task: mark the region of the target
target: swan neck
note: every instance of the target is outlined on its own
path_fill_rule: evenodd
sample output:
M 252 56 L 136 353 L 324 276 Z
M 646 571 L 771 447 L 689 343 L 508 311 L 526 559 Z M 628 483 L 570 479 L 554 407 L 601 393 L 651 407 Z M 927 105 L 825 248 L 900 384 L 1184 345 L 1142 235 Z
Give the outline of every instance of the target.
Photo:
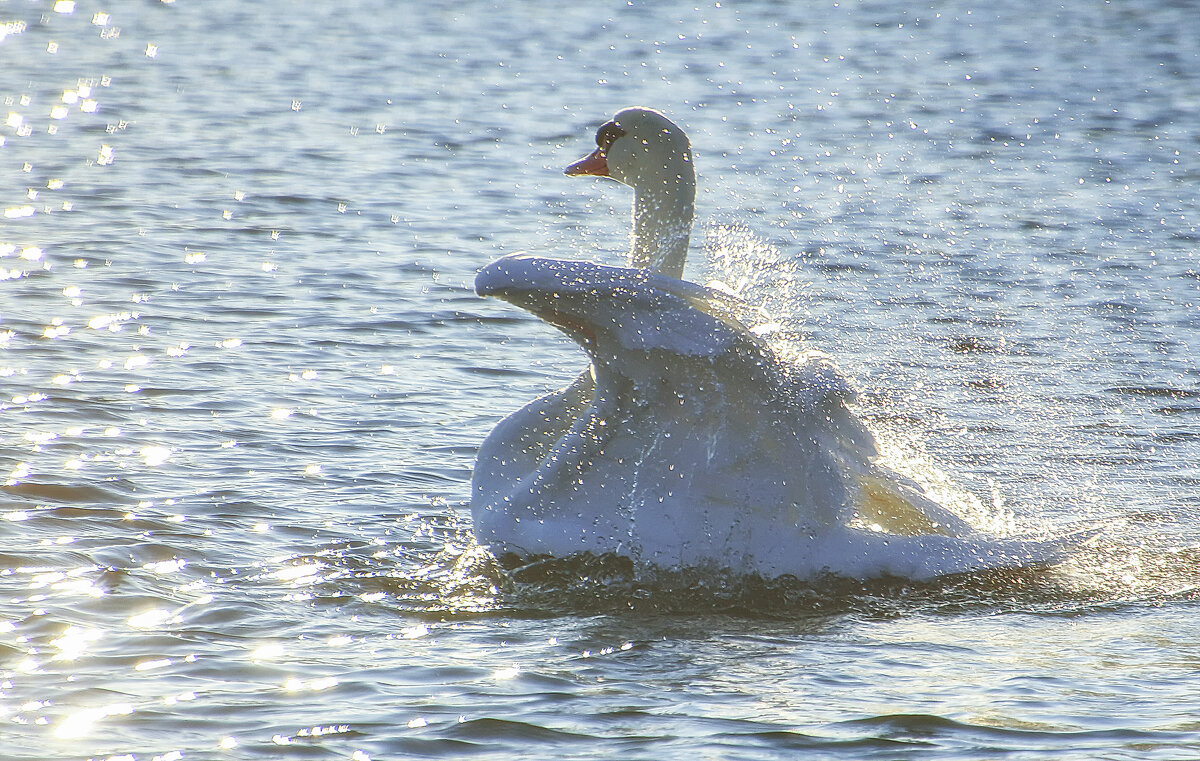
M 635 193 L 633 246 L 630 255 L 630 266 L 652 269 L 673 277 L 682 278 L 694 214 L 694 184 L 690 184 L 681 179 L 677 182 L 651 190 L 638 189 Z

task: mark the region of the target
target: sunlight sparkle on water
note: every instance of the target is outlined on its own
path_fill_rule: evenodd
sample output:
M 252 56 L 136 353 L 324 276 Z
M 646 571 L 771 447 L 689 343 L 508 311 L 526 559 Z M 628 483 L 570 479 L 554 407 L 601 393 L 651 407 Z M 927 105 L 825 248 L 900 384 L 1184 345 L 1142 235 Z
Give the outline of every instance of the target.
M 292 678 L 286 681 L 281 687 L 288 692 L 297 692 L 305 690 L 315 691 L 324 691 L 336 686 L 339 682 L 336 678 L 330 677 L 321 677 L 307 682 L 298 678 Z
M 135 710 L 132 705 L 125 703 L 118 703 L 103 707 L 83 709 L 71 714 L 64 719 L 55 730 L 55 736 L 62 739 L 72 739 L 84 737 L 92 732 L 96 723 L 104 719 L 114 716 L 131 715 Z
M 429 628 L 424 624 L 419 624 L 401 629 L 401 636 L 405 639 L 414 639 L 423 637 L 429 634 Z
M 257 648 L 251 652 L 250 657 L 252 661 L 265 661 L 277 659 L 285 655 L 286 651 L 283 645 L 279 643 L 267 643 Z
M 50 646 L 58 648 L 59 652 L 54 656 L 53 660 L 75 660 L 85 653 L 92 644 L 104 636 L 103 630 L 78 627 L 72 624 L 64 630 L 60 636 L 50 642 Z
M 172 451 L 169 447 L 157 446 L 148 446 L 141 449 L 139 453 L 144 459 L 147 466 L 156 467 L 163 464 L 170 458 Z
M 44 444 L 57 438 L 58 434 L 52 431 L 29 431 L 24 434 L 24 439 L 35 445 L 39 445 Z
M 125 311 L 121 312 L 94 316 L 87 324 L 87 328 L 95 330 L 106 329 L 113 332 L 119 332 L 123 327 L 123 323 L 133 320 L 137 320 L 140 316 L 138 312 Z
M 298 582 L 303 581 L 307 582 L 314 581 L 316 576 L 323 567 L 321 563 L 310 563 L 288 567 L 280 570 L 272 574 L 277 580 Z
M 23 33 L 27 27 L 26 23 L 22 21 L 10 21 L 0 25 L 0 42 L 4 41 L 6 37 Z M 4 145 L 1 141 L 0 145 Z
M 173 664 L 172 659 L 162 658 L 138 662 L 134 667 L 134 670 L 140 672 L 153 670 L 163 668 Z
M 177 558 L 167 561 L 162 561 L 153 563 L 149 563 L 142 566 L 144 570 L 157 575 L 165 575 L 178 572 L 187 565 L 187 561 L 182 559 Z
M 127 619 L 127 624 L 134 629 L 147 630 L 157 629 L 172 618 L 172 614 L 168 611 L 163 609 L 153 609 L 143 613 L 137 614 Z

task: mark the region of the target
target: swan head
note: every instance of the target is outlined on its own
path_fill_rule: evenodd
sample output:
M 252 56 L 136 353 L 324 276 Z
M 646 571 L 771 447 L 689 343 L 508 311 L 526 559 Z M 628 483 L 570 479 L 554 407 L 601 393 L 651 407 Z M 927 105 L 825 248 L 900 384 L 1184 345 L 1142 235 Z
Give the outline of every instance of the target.
M 569 176 L 602 176 L 614 179 L 639 191 L 651 192 L 687 188 L 694 193 L 695 179 L 690 143 L 684 131 L 657 110 L 641 107 L 624 108 L 598 129 L 596 136 L 597 148 L 591 154 L 567 167 L 563 172 Z
M 596 135 L 597 148 L 589 155 L 566 168 L 565 173 L 570 176 L 584 175 L 610 177 L 634 189 L 634 230 L 629 260 L 631 267 L 651 269 L 676 278 L 683 276 L 693 218 L 696 181 L 690 145 L 686 133 L 662 114 L 649 108 L 635 107 L 621 110 L 612 119 L 601 126 Z

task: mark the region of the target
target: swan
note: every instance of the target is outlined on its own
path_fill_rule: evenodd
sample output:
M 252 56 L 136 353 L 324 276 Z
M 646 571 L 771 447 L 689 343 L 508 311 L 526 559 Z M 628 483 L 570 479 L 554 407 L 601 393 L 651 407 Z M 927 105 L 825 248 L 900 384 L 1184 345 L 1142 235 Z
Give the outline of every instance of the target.
M 472 479 L 471 511 L 476 539 L 499 557 L 617 553 L 648 569 L 708 568 L 720 572 L 808 578 L 828 573 L 859 578 L 890 576 L 924 579 L 950 573 L 1055 562 L 1064 553 L 1064 541 L 992 537 L 926 496 L 919 485 L 879 464 L 875 438 L 851 407 L 853 388 L 825 355 L 776 348 L 740 323 L 734 298 L 682 278 L 694 208 L 695 178 L 690 145 L 684 132 L 661 113 L 642 107 L 622 110 L 597 130 L 595 151 L 565 169 L 567 175 L 609 177 L 634 188 L 633 235 L 628 267 L 520 254 L 506 256 L 480 269 L 475 281 L 477 295 L 502 299 L 530 312 L 570 336 L 588 354 L 589 366 L 570 386 L 535 399 L 497 424 L 480 447 Z

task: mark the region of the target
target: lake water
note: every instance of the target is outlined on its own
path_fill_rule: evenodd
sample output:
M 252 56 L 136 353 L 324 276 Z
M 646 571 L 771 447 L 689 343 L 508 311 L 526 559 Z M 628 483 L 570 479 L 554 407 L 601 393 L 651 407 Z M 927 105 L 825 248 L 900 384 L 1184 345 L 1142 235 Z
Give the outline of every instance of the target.
M 9 0 L 0 6 L 0 607 L 0 757 L 23 760 L 522 758 L 721 759 L 1178 759 L 1200 757 L 1200 71 L 1200 12 L 1183 3 L 714 3 L 116 2 Z M 687 277 L 722 280 L 772 311 L 788 340 L 829 352 L 855 381 L 889 458 L 979 524 L 1005 533 L 1099 524 L 1096 542 L 1059 568 L 926 583 L 749 583 L 684 574 L 650 584 L 612 563 L 568 563 L 504 573 L 470 544 L 469 481 L 477 445 L 501 416 L 577 375 L 585 359 L 568 339 L 513 306 L 473 295 L 474 271 L 513 250 L 618 263 L 627 245 L 629 190 L 608 182 L 562 177 L 561 168 L 591 149 L 594 129 L 623 105 L 655 105 L 689 131 L 699 173 L 698 220 Z

